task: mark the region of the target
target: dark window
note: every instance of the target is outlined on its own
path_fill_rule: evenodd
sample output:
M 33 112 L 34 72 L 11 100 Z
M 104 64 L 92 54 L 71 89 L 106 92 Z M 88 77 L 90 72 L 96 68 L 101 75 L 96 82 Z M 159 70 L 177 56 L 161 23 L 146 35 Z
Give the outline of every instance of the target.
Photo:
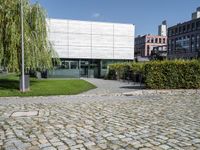
M 199 30 L 200 26 L 200 22 L 199 20 L 196 24 L 196 26 Z
M 165 44 L 166 43 L 166 39 L 164 37 L 163 39 L 163 43 Z
M 179 29 L 179 33 L 182 33 L 182 27 L 180 25 Z
M 192 49 L 190 50 L 195 51 L 195 36 L 193 34 L 191 37 L 191 45 Z
M 78 62 L 74 62 L 76 61 L 72 62 L 71 63 L 71 69 L 78 69 Z
M 187 31 L 190 31 L 191 27 L 190 29 L 190 24 L 188 24 L 187 27 Z
M 155 38 L 155 43 L 158 43 L 158 38 Z
M 151 43 L 154 43 L 154 38 L 152 38 L 151 41 Z
M 197 35 L 196 39 L 197 37 L 196 42 L 196 51 L 199 51 L 200 49 L 200 35 Z
M 148 44 L 147 49 L 147 56 L 149 56 L 150 52 L 150 46 Z
M 168 31 L 168 35 L 171 36 L 172 34 L 172 30 L 170 28 Z
M 62 60 L 61 63 L 62 63 L 61 68 L 64 69 L 69 69 L 69 62 L 68 61 Z
M 192 30 L 196 29 L 195 28 L 195 24 L 193 22 L 192 24 Z
M 162 39 L 160 37 L 159 39 L 159 43 L 162 43 Z
M 175 28 L 175 32 L 177 35 L 178 32 L 178 28 Z
M 174 35 L 174 30 L 172 28 L 172 35 Z
M 186 26 L 183 26 L 183 32 L 187 31 L 186 30 Z

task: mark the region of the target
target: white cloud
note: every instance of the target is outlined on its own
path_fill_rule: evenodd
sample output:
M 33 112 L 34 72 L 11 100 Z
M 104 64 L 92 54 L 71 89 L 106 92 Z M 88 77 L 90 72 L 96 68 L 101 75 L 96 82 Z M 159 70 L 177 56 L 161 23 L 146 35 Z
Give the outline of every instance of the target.
M 98 18 L 102 15 L 99 13 L 93 13 L 92 17 L 94 18 Z

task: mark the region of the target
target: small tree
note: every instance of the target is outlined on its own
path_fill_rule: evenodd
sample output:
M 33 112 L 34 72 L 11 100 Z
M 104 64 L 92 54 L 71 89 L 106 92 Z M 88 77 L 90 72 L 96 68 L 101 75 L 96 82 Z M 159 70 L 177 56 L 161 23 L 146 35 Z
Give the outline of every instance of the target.
M 29 0 L 23 0 L 24 8 L 24 31 L 25 53 L 25 69 L 28 70 L 44 69 L 48 69 L 52 67 L 52 56 L 55 54 L 52 48 L 51 44 L 48 40 L 46 20 L 46 13 L 44 9 L 37 3 L 32 5 L 30 4 Z M 2 66 L 11 72 L 19 72 L 21 67 L 21 49 L 20 42 L 21 44 L 20 17 L 20 0 L 0 0 L 0 66 Z

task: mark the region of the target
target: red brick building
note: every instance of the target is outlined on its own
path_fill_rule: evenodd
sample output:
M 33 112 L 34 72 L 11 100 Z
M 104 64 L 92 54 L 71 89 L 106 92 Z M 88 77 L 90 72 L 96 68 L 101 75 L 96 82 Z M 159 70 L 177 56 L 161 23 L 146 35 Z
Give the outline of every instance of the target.
M 135 40 L 135 56 L 138 57 L 136 56 L 149 57 L 151 54 L 151 52 L 154 48 L 155 47 L 167 45 L 167 36 L 163 36 L 153 35 L 147 34 L 149 35 L 140 36 L 136 37 Z

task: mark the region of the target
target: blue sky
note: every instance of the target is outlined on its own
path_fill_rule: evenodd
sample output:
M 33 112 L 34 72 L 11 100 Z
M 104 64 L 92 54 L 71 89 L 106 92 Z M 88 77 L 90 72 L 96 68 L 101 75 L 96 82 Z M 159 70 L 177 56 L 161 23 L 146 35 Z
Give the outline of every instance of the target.
M 171 26 L 184 21 L 190 20 L 191 16 L 191 13 L 195 11 L 200 5 L 200 0 L 37 0 L 47 11 L 48 17 L 53 18 L 73 19 L 77 20 L 98 21 L 125 23 L 136 24 L 136 35 L 140 34 L 141 35 L 150 33 L 153 34 L 157 34 L 157 27 L 163 20 L 167 20 L 169 26 Z M 31 0 L 31 2 L 36 2 L 36 0 Z

